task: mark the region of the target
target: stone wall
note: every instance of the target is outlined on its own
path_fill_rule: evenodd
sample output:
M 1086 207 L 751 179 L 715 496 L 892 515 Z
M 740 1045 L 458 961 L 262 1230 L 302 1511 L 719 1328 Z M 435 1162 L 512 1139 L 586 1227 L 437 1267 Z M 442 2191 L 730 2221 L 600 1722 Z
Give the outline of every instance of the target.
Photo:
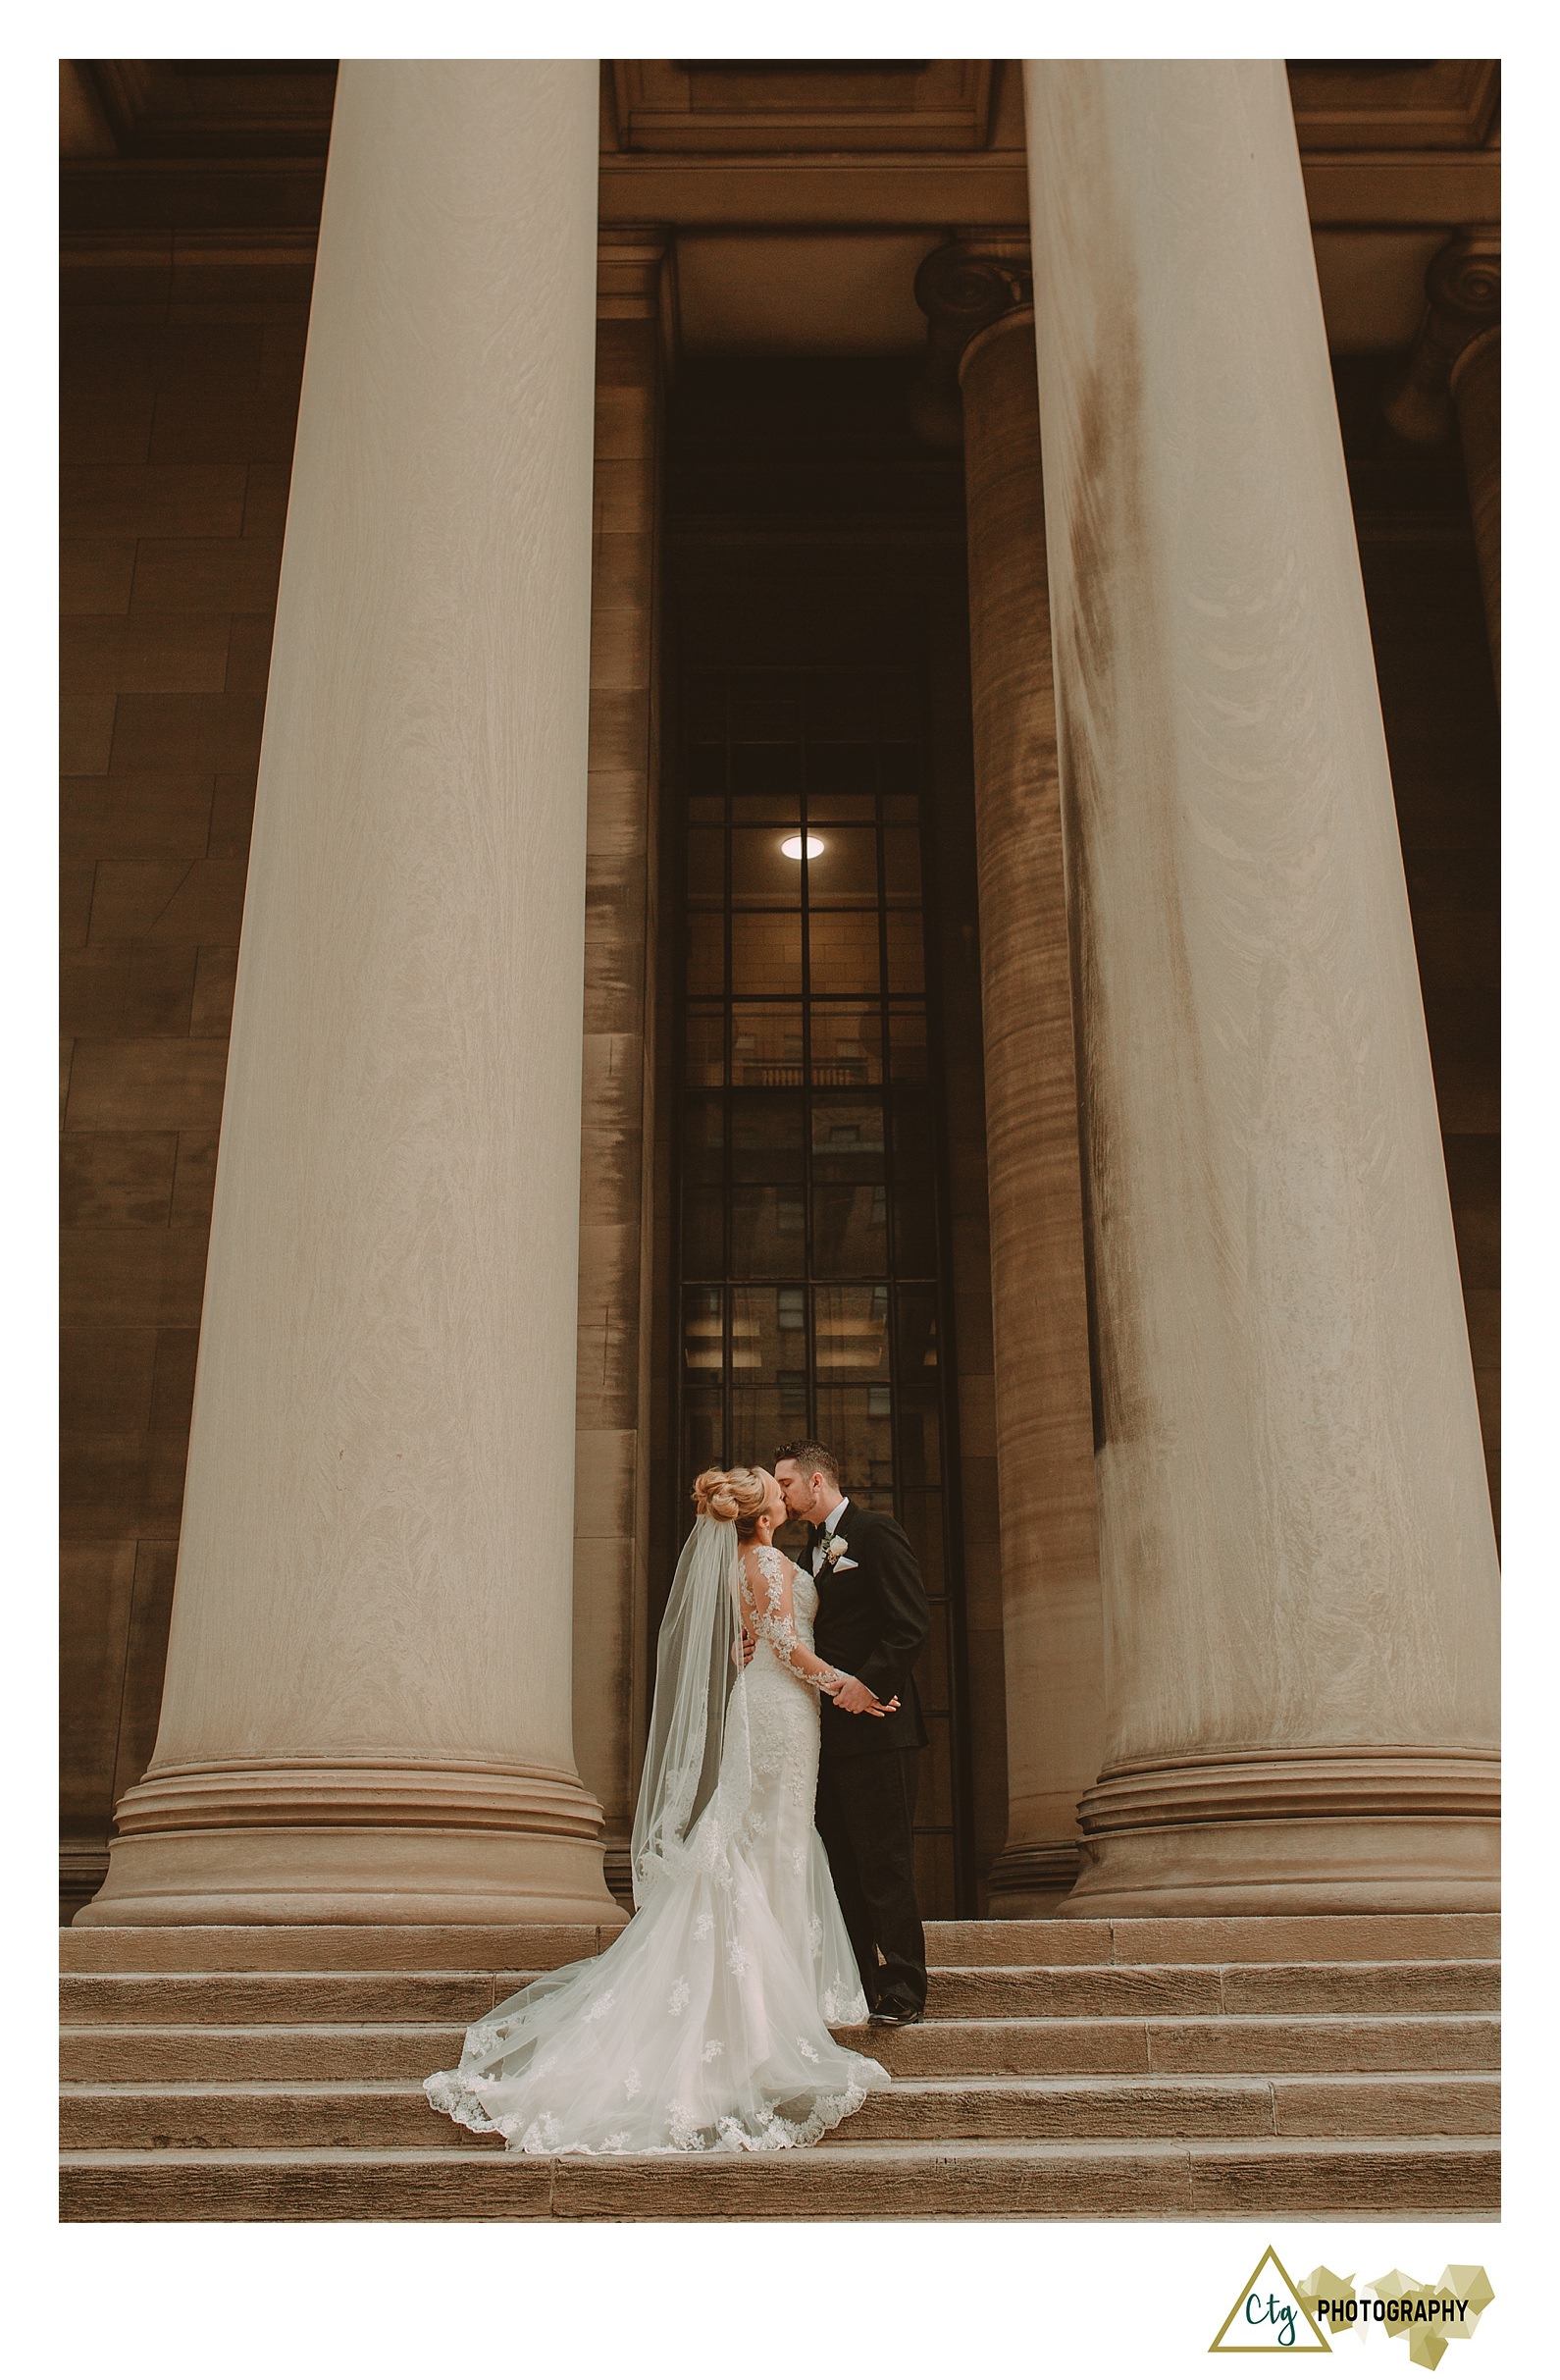
M 1486 1463 L 1498 1526 L 1500 1439 L 1499 1238 L 1500 1117 L 1499 1112 L 1498 726 L 1478 576 L 1471 548 L 1365 544 L 1363 561 L 1448 1177 Z
M 313 262 L 312 237 L 238 239 L 166 233 L 71 241 L 64 257 L 62 394 L 63 1400 L 62 1830 L 73 1901 L 96 1889 L 113 1801 L 142 1773 L 154 1742 L 176 1556 L 236 947 Z
M 659 484 L 664 346 L 664 232 L 620 230 L 599 239 L 598 265 L 592 631 L 574 1558 L 574 1747 L 582 1777 L 602 1808 L 606 1883 L 632 1907 L 629 1846 L 648 1712 L 650 1486 L 657 1393 L 650 1355 L 655 1268 L 666 1261 L 654 1217 L 655 1046 L 654 956 L 657 936 Z
M 1455 439 L 1431 454 L 1414 454 L 1387 432 L 1382 409 L 1402 372 L 1400 358 L 1354 358 L 1336 367 L 1339 401 L 1428 1028 L 1492 1504 L 1499 1519 L 1500 1378 L 1499 1298 L 1500 1213 L 1499 951 L 1500 724 L 1464 467 Z

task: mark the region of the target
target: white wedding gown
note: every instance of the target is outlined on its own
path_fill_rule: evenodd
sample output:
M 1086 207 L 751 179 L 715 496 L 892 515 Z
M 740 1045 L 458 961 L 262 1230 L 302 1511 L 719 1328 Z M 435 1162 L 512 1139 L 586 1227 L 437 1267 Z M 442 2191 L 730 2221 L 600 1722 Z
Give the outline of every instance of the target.
M 812 2143 L 890 2079 L 878 2062 L 836 2044 L 828 2028 L 864 2021 L 868 2009 L 813 1816 L 819 1741 L 818 1693 L 790 1663 L 798 1641 L 811 1653 L 817 1587 L 774 1548 L 756 1553 L 766 1591 L 752 1663 L 730 1686 L 716 1782 L 670 1869 L 655 1876 L 627 1929 L 604 1953 L 539 1979 L 469 2029 L 458 2069 L 427 2078 L 429 2102 L 475 2132 L 498 2132 L 513 2152 L 637 2154 L 782 2148 Z

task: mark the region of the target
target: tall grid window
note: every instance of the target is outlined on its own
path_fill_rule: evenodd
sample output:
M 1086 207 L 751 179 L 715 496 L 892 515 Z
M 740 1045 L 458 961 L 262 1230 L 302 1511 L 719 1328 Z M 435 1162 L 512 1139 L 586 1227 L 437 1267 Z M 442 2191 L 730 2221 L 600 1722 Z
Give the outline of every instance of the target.
M 927 1909 L 952 1915 L 962 1883 L 956 1793 L 958 1638 L 948 1541 L 947 1397 L 939 1276 L 938 1114 L 930 1074 L 921 870 L 919 715 L 910 673 L 727 669 L 690 672 L 686 710 L 684 1097 L 681 1178 L 681 1452 L 685 1481 L 712 1462 L 770 1461 L 777 1442 L 814 1434 L 840 1454 L 847 1489 L 864 1504 L 896 1512 L 914 1544 L 933 1605 L 933 1635 L 916 1672 L 930 1735 L 917 1813 L 918 1860 Z

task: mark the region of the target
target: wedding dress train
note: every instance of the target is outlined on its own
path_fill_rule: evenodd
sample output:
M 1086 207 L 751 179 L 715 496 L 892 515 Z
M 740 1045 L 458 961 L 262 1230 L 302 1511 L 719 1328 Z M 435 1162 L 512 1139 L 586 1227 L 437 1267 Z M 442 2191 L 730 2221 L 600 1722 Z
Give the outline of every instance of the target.
M 810 1653 L 817 1588 L 774 1548 L 758 1549 L 766 1599 L 753 1617 L 757 1646 L 746 1670 L 730 1659 L 739 1624 L 735 1534 L 729 1524 L 701 1517 L 685 1551 L 661 1638 L 651 1740 L 635 1829 L 636 1916 L 606 1952 L 539 1979 L 470 2028 L 457 2069 L 427 2078 L 429 2102 L 474 2131 L 501 2133 L 509 2150 L 534 2153 L 666 2153 L 793 2147 L 813 2142 L 890 2080 L 878 2062 L 836 2044 L 829 2026 L 864 2022 L 868 2009 L 813 1815 L 819 1737 L 817 1693 L 793 1663 L 799 1642 Z

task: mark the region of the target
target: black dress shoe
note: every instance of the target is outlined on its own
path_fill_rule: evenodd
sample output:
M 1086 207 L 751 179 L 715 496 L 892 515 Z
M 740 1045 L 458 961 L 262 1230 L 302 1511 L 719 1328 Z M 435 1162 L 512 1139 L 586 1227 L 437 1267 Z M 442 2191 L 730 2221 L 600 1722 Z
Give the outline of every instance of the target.
M 871 2027 L 896 2028 L 923 2021 L 924 2011 L 918 2007 L 886 2003 L 871 2011 L 868 2022 Z

